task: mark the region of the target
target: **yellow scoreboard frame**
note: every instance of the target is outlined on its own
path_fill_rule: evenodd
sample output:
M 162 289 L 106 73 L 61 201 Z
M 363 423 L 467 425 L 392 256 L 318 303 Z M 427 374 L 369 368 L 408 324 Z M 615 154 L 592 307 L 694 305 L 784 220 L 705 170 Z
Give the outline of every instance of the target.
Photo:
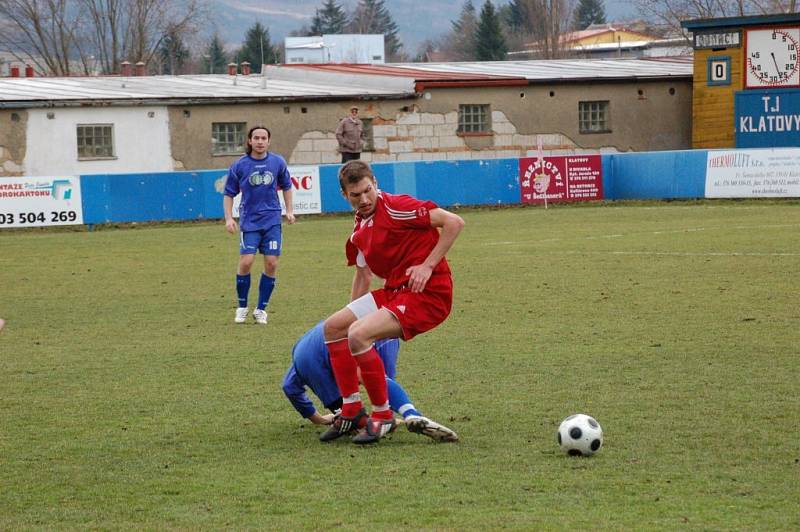
M 694 53 L 693 82 L 692 148 L 736 148 L 735 104 L 736 94 L 744 90 L 776 91 L 800 87 L 800 13 L 775 15 L 691 20 L 682 22 L 681 26 L 692 33 Z

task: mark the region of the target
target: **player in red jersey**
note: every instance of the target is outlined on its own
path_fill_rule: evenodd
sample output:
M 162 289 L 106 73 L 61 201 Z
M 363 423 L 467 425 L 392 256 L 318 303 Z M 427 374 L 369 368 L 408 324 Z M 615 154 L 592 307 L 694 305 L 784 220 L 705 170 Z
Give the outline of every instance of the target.
M 370 166 L 363 161 L 355 160 L 345 164 L 339 171 L 339 179 L 343 194 L 356 212 L 354 229 L 346 244 L 347 265 L 356 266 L 351 293 L 351 303 L 328 318 L 324 325 L 324 336 L 330 355 L 332 369 L 343 399 L 342 413 L 320 439 L 326 442 L 362 428 L 352 441 L 356 443 L 375 443 L 396 427 L 389 405 L 383 363 L 373 344 L 378 339 L 398 337 L 408 340 L 442 323 L 451 311 L 453 286 L 451 272 L 445 256 L 464 226 L 463 219 L 429 201 L 422 201 L 410 196 L 389 194 L 379 190 Z M 368 417 L 363 408 L 359 392 L 358 370 L 373 407 L 372 415 Z M 373 274 L 385 280 L 383 288 L 369 291 Z

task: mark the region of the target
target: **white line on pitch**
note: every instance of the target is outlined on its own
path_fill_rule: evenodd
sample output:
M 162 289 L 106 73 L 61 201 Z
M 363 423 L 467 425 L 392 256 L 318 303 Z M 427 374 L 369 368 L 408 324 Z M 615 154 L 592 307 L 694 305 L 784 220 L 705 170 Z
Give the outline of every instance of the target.
M 504 245 L 529 244 L 536 243 L 558 242 L 570 239 L 574 240 L 575 238 L 589 240 L 622 238 L 626 236 L 631 236 L 645 234 L 659 235 L 698 232 L 710 230 L 735 230 L 737 231 L 749 229 L 770 229 L 800 227 L 800 224 L 763 224 L 761 225 L 747 225 L 716 227 L 708 228 L 700 227 L 644 232 L 624 234 L 614 234 L 595 236 L 574 237 L 564 238 L 550 238 L 538 240 L 525 240 L 507 241 L 487 242 L 483 244 L 487 246 Z

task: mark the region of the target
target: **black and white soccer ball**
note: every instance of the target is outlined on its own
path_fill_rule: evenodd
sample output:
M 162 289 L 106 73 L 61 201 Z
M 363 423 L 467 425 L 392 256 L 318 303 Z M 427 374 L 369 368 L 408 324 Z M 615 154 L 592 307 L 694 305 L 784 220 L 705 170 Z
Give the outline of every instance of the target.
M 585 414 L 573 414 L 565 419 L 560 425 L 557 434 L 557 440 L 561 450 L 571 456 L 590 456 L 597 452 L 602 448 L 603 442 L 603 432 L 599 423 L 592 417 Z

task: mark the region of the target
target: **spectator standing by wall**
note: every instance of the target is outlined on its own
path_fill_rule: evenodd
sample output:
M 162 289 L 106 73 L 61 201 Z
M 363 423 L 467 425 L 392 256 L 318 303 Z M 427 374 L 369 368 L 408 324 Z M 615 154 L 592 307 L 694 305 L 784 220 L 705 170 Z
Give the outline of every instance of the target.
M 336 130 L 336 137 L 338 141 L 343 163 L 352 160 L 360 159 L 363 143 L 363 124 L 358 115 L 359 110 L 357 106 L 350 107 L 350 115 L 342 119 L 339 123 Z

